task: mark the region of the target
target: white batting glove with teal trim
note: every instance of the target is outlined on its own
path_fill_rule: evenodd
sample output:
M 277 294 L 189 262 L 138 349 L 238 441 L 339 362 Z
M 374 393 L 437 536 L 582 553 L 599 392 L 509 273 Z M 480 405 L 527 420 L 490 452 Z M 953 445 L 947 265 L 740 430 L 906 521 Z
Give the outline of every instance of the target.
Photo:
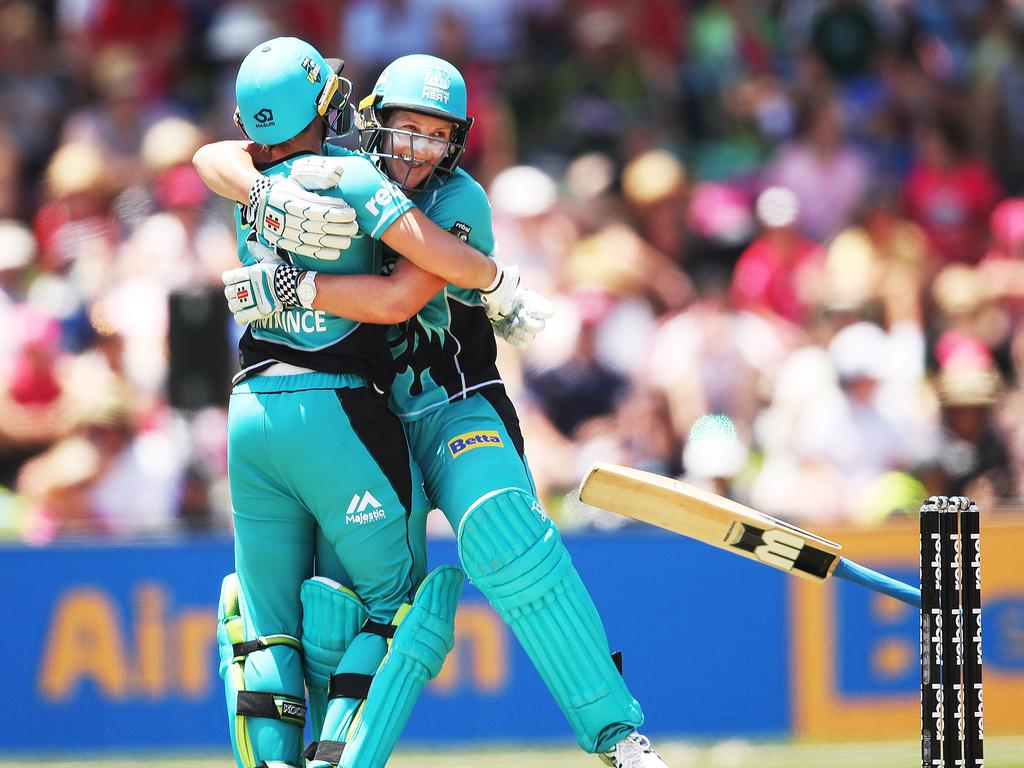
M 540 294 L 528 289 L 519 289 L 514 296 L 512 309 L 508 315 L 492 323 L 495 334 L 513 346 L 521 349 L 527 347 L 546 326 L 546 321 L 554 315 L 554 308 L 550 301 Z
M 248 195 L 249 204 L 244 208 L 243 219 L 252 225 L 261 239 L 270 245 L 310 258 L 322 260 L 339 260 L 358 231 L 354 210 L 343 199 L 321 195 L 304 187 L 303 182 L 313 184 L 328 184 L 332 178 L 340 178 L 340 169 L 326 169 L 310 165 L 301 167 L 297 176 L 287 178 L 262 176 L 253 183 Z
M 272 250 L 261 244 L 250 241 L 247 245 L 250 253 L 258 259 L 257 263 L 223 272 L 224 294 L 234 318 L 240 325 L 246 325 L 269 317 L 286 309 L 300 305 L 296 291 L 298 283 L 305 271 L 287 264 Z
M 496 259 L 494 259 L 497 270 L 496 276 L 490 285 L 480 292 L 488 318 L 494 323 L 509 315 L 512 311 L 514 298 L 520 282 L 520 272 L 517 266 L 506 266 Z

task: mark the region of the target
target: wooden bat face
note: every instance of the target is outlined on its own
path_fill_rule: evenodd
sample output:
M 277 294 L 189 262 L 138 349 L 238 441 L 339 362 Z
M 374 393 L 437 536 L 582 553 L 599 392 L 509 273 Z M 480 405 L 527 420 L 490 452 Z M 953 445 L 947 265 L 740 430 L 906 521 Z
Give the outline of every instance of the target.
M 675 480 L 644 471 L 598 461 L 582 481 L 579 494 L 582 502 L 643 522 L 652 524 L 800 576 L 819 581 L 829 577 L 840 559 L 840 545 L 790 524 L 731 500 Z

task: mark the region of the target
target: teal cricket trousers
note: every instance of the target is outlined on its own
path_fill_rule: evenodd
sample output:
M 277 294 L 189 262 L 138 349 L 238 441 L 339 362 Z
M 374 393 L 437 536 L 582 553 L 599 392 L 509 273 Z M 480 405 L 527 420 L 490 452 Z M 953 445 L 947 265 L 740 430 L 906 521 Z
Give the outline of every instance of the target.
M 517 416 L 502 387 L 489 387 L 463 400 L 456 401 L 405 425 L 412 453 L 423 474 L 426 492 L 431 502 L 442 509 L 457 535 L 459 558 L 466 573 L 516 635 L 568 721 L 581 748 L 590 752 L 604 752 L 635 730 L 643 721 L 642 710 L 628 689 L 611 658 L 607 638 L 598 612 L 555 528 L 539 501 L 525 455 Z M 418 526 L 413 533 L 423 535 Z
M 313 373 L 287 376 L 256 376 L 237 385 L 231 395 L 228 424 L 229 478 L 234 518 L 236 568 L 258 635 L 276 631 L 298 636 L 301 620 L 299 585 L 313 573 L 314 533 L 318 524 L 374 621 L 387 622 L 412 595 L 414 566 L 409 538 L 409 516 L 414 506 L 422 507 L 420 483 L 414 477 L 402 424 L 387 408 L 385 399 L 355 376 Z

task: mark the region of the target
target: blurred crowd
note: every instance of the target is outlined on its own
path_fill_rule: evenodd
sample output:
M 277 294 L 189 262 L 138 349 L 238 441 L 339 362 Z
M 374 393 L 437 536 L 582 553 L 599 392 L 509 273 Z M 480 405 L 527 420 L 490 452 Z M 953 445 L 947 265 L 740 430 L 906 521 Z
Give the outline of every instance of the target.
M 526 283 L 555 301 L 556 317 L 525 354 L 502 345 L 499 360 L 521 414 L 537 487 L 563 526 L 614 527 L 617 519 L 574 502 L 571 491 L 592 460 L 600 458 L 678 476 L 798 522 L 872 524 L 913 511 L 927 494 L 968 494 L 990 511 L 1020 506 L 1024 461 L 1024 1 L 998 0 L 296 0 L 0 0 L 0 321 L 8 330 L 0 338 L 0 536 L 39 543 L 80 534 L 131 537 L 229 529 L 224 425 L 228 382 L 203 386 L 172 306 L 218 293 L 219 274 L 236 259 L 229 204 L 210 195 L 190 166 L 191 153 L 205 141 L 232 137 L 233 83 L 239 61 L 256 43 L 284 33 L 304 37 L 328 55 L 340 55 L 360 97 L 391 58 L 426 51 L 452 60 L 466 75 L 475 123 L 464 165 L 490 191 L 500 258 L 521 265 Z M 210 324 L 229 323 L 217 302 L 199 302 Z

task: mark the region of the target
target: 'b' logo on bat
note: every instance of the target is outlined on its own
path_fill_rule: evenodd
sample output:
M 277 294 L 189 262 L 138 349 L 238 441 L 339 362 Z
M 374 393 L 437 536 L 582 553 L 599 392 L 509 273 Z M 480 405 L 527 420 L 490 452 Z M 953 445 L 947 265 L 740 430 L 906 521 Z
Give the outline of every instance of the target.
M 761 538 L 765 543 L 755 548 L 754 553 L 762 562 L 788 570 L 792 568 L 805 544 L 803 539 L 795 535 L 779 530 L 770 530 L 762 533 Z

